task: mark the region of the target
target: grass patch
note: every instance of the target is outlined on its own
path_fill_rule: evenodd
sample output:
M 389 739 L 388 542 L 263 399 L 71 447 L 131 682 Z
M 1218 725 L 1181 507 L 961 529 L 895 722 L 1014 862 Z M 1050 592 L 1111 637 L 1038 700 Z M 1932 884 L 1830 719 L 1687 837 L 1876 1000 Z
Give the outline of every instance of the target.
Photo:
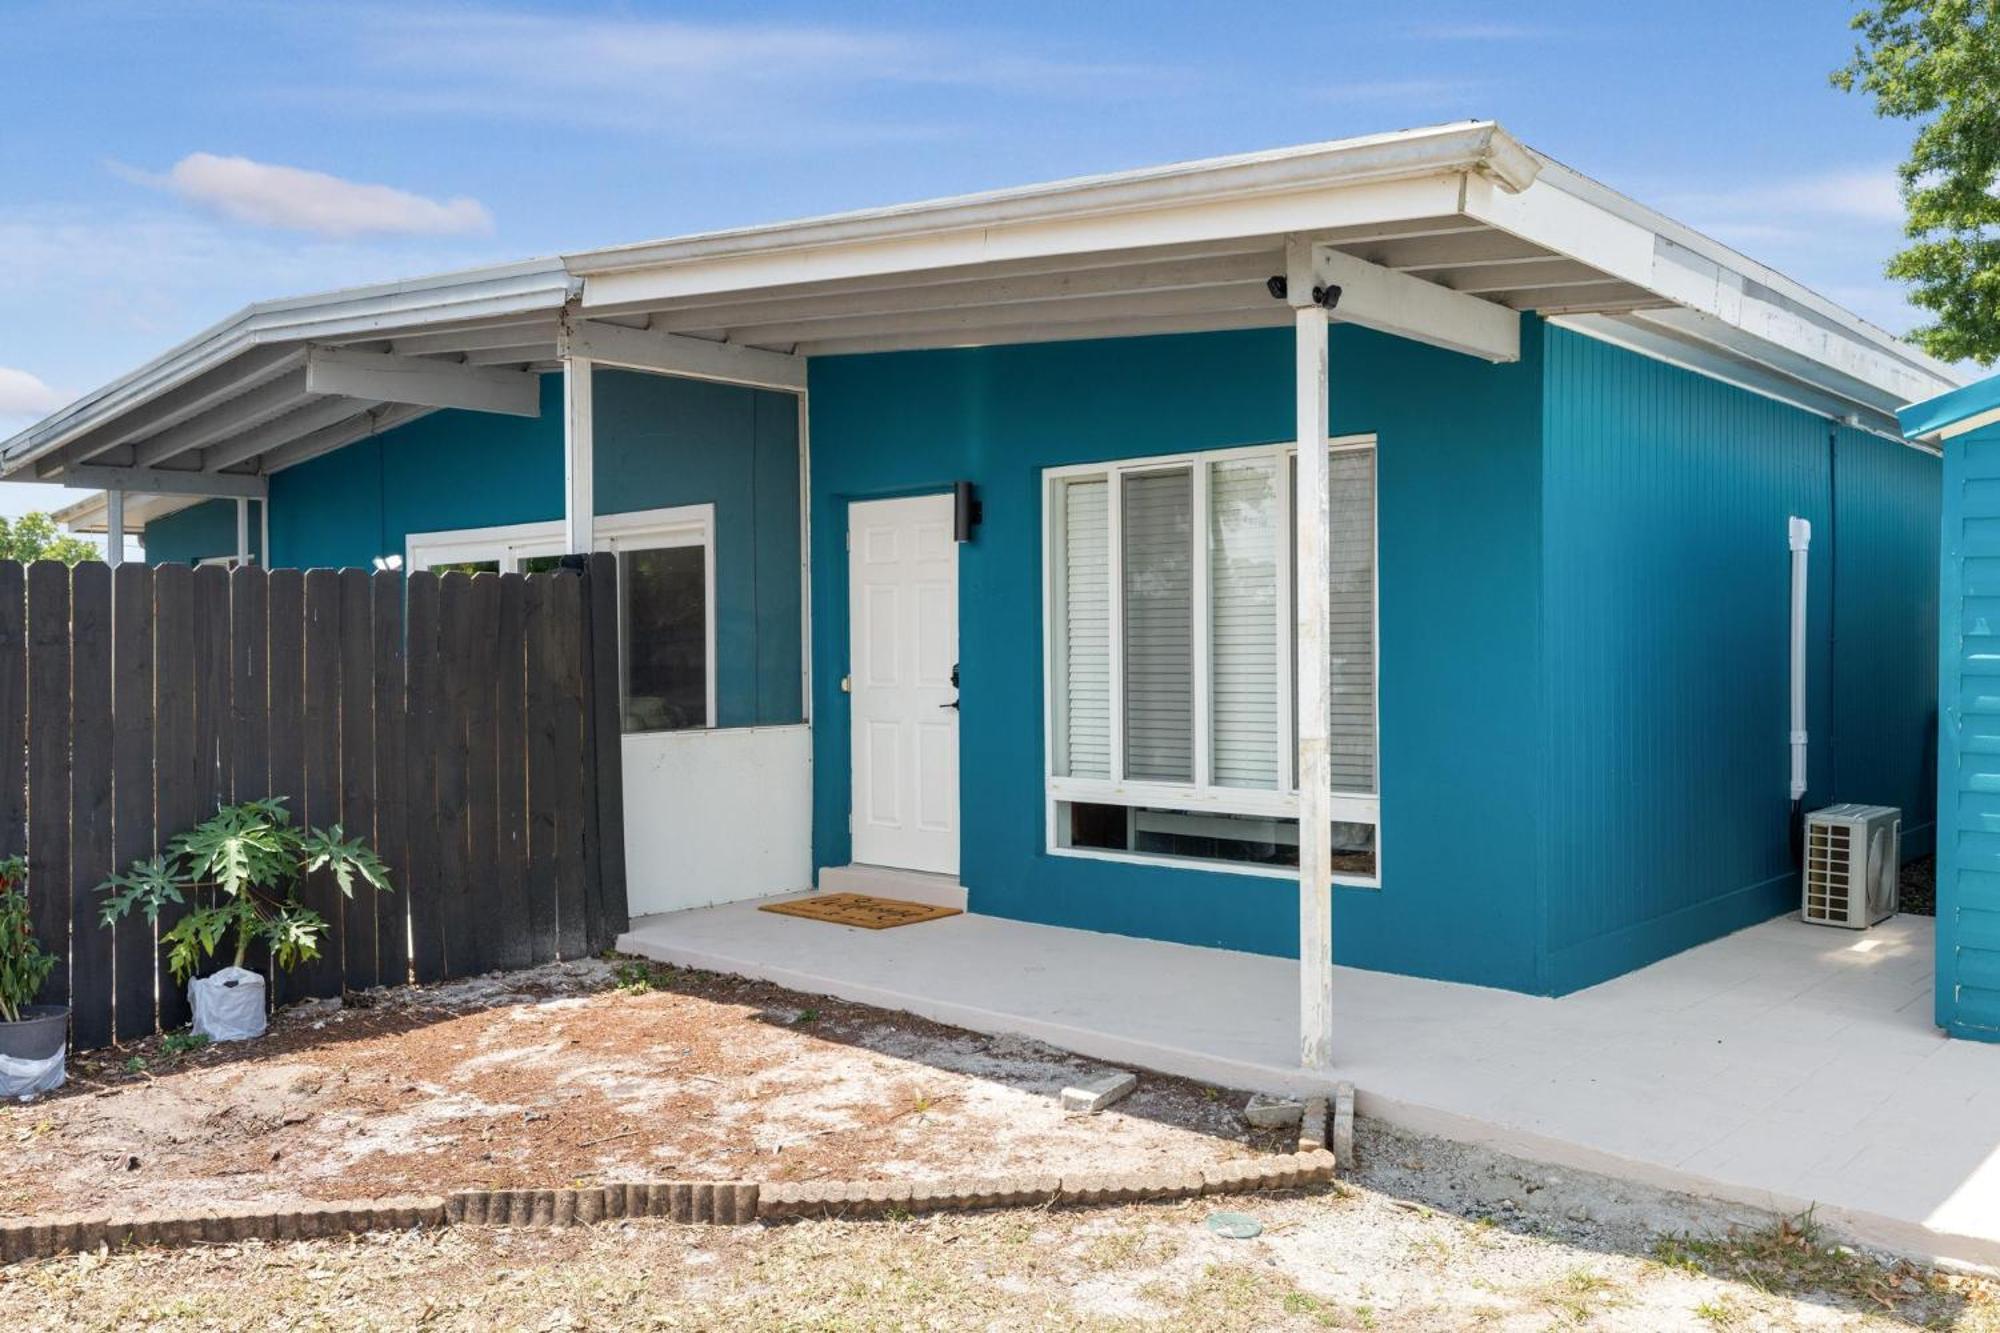
M 1887 1266 L 1848 1248 L 1830 1243 L 1810 1211 L 1756 1231 L 1736 1232 L 1721 1238 L 1666 1236 L 1655 1242 L 1652 1258 L 1666 1267 L 1738 1282 L 1766 1294 L 1835 1299 L 1859 1310 L 1892 1316 L 1919 1326 L 1931 1326 L 1964 1304 L 1952 1281 L 1939 1273 L 1903 1261 Z M 1696 1308 L 1695 1314 L 1717 1328 L 1736 1327 L 1748 1312 L 1728 1300 Z

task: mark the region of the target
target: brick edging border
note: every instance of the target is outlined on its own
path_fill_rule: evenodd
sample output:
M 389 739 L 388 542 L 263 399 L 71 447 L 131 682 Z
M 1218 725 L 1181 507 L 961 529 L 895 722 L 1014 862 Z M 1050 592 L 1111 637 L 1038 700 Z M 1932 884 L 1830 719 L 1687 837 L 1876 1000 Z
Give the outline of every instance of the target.
M 564 1226 L 646 1216 L 680 1223 L 734 1225 L 810 1217 L 856 1217 L 1066 1204 L 1102 1205 L 1289 1189 L 1332 1181 L 1335 1154 L 1320 1149 L 1181 1171 L 1143 1170 L 973 1177 L 917 1182 L 635 1182 L 574 1189 L 467 1190 L 439 1196 L 309 1204 L 280 1210 L 239 1207 L 132 1216 L 56 1215 L 0 1222 L 0 1264 L 130 1246 L 177 1247 L 256 1240 L 285 1241 L 455 1225 Z

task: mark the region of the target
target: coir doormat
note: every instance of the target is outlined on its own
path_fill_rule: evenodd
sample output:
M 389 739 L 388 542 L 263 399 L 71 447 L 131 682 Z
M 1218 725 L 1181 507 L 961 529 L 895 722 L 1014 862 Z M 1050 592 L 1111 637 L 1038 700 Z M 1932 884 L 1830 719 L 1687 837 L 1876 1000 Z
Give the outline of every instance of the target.
M 933 920 L 960 914 L 960 909 L 853 893 L 837 893 L 763 905 L 759 910 L 838 924 L 878 930 Z

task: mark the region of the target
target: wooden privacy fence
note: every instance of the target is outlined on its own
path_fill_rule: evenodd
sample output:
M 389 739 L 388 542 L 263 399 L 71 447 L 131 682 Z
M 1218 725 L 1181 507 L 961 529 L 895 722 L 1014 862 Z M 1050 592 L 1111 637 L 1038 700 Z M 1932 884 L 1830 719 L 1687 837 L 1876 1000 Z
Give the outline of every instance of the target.
M 154 926 L 139 917 L 104 927 L 96 885 L 230 802 L 288 796 L 295 822 L 341 826 L 372 841 L 390 867 L 396 892 L 343 898 L 328 876 L 310 879 L 301 897 L 330 923 L 320 958 L 282 981 L 283 994 L 333 996 L 347 988 L 452 978 L 603 950 L 626 927 L 614 557 L 598 554 L 563 571 L 525 576 L 204 567 L 0 562 L 0 855 L 25 854 L 32 914 L 41 942 L 62 959 L 41 998 L 72 1006 L 72 1044 L 81 1051 L 186 1023 L 186 997 L 164 965 Z

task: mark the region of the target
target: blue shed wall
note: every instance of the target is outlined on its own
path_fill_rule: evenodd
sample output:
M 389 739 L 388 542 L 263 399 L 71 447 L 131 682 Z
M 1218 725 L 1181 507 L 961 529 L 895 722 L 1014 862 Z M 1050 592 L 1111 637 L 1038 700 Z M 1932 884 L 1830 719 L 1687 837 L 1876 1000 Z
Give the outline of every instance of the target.
M 1927 673 L 1933 597 L 1921 586 L 1936 549 L 1923 535 L 1936 515 L 1937 468 L 1925 454 L 1559 328 L 1548 333 L 1543 516 L 1547 747 L 1544 851 L 1549 989 L 1566 993 L 1798 906 L 1789 824 L 1789 515 L 1810 520 L 1808 807 L 1848 799 L 1901 804 L 1919 851 L 1930 823 L 1924 721 L 1935 704 Z
M 797 406 L 794 397 L 702 382 L 614 371 L 595 373 L 597 513 L 610 514 L 701 503 L 716 505 L 717 679 L 719 724 L 724 726 L 793 723 L 803 718 Z M 378 556 L 403 553 L 409 533 L 560 519 L 563 507 L 561 380 L 551 374 L 542 381 L 542 414 L 534 419 L 444 410 L 272 476 L 270 492 L 272 564 L 286 567 L 365 567 Z M 148 554 L 202 543 L 198 521 L 176 530 L 174 515 L 147 525 Z M 233 518 L 226 547 L 234 549 Z
M 1994 426 L 1945 443 L 1940 579 L 1939 692 L 1943 712 L 1939 731 L 1936 1022 L 1954 1035 L 2000 1042 L 2000 428 Z
M 849 860 L 849 711 L 837 682 L 848 671 L 845 527 L 850 502 L 944 489 L 961 478 L 979 486 L 986 520 L 960 557 L 962 864 L 973 910 L 1013 918 L 1283 955 L 1297 952 L 1296 884 L 1284 879 L 1046 855 L 1042 737 L 1041 470 L 1049 466 L 1292 439 L 1293 335 L 1283 329 L 813 360 L 810 389 L 813 496 L 815 864 Z M 1525 321 L 1523 362 L 1499 367 L 1343 325 L 1332 330 L 1333 432 L 1378 434 L 1382 725 L 1382 890 L 1339 889 L 1334 936 L 1342 963 L 1521 989 L 1536 989 L 1540 729 L 1536 645 L 1539 595 L 1539 323 Z

